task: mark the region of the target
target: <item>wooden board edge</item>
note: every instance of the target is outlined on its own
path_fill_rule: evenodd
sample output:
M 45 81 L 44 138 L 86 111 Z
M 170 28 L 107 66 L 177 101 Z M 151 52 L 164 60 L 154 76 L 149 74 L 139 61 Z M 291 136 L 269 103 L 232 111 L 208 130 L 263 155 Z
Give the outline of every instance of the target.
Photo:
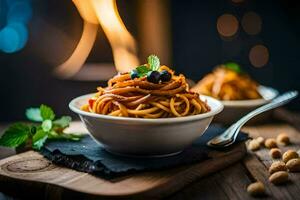
M 204 176 L 203 172 L 198 173 L 199 169 L 203 164 L 208 165 L 212 163 L 212 160 L 208 160 L 197 164 L 195 164 L 188 168 L 178 173 L 176 173 L 168 180 L 159 185 L 132 193 L 121 193 L 114 195 L 103 194 L 94 192 L 90 192 L 89 195 L 108 197 L 134 197 L 161 198 L 171 194 L 177 191 L 196 180 Z M 82 193 L 86 193 L 86 192 L 77 188 L 77 189 L 72 188 L 65 185 L 61 185 L 44 181 L 22 179 L 17 177 L 11 177 L 2 172 L 2 168 L 0 171 L 0 179 L 13 180 L 17 180 L 25 182 L 32 182 L 44 184 L 53 187 L 60 187 L 69 190 Z M 225 164 L 225 168 L 233 164 L 243 158 L 247 151 L 244 144 L 242 144 L 244 148 L 240 148 L 241 151 L 234 152 L 234 159 L 229 162 Z M 7 158 L 0 161 L 0 167 L 4 163 L 11 160 L 16 159 L 14 158 L 20 159 L 23 154 L 33 154 L 30 156 L 36 156 L 46 159 L 42 155 L 37 152 L 30 151 L 24 153 L 12 156 Z M 219 170 L 224 168 L 224 164 L 223 166 L 212 167 L 205 175 L 205 176 L 213 173 Z M 186 179 L 178 183 L 175 181 L 182 177 Z M 229 157 L 233 155 L 225 155 L 222 160 Z M 81 171 L 77 173 L 82 173 Z

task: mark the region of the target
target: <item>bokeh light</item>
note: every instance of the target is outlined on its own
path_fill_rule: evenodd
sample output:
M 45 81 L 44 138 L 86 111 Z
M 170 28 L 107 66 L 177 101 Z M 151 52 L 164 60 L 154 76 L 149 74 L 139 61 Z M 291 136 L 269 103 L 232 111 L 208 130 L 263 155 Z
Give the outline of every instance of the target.
M 236 17 L 230 14 L 224 14 L 220 16 L 217 21 L 217 29 L 220 35 L 224 37 L 231 37 L 237 33 L 239 25 L 238 21 Z
M 19 46 L 20 40 L 19 36 L 17 32 L 14 28 L 7 26 L 1 30 L 0 33 L 0 48 L 3 52 L 7 53 L 11 53 L 17 51 Z
M 29 21 L 32 16 L 32 9 L 30 0 L 0 0 L 0 51 L 7 53 L 13 53 L 18 51 L 22 49 L 25 45 L 28 39 L 28 30 L 27 25 Z
M 262 25 L 262 21 L 260 16 L 254 12 L 246 12 L 242 18 L 241 24 L 245 32 L 250 35 L 255 35 L 259 33 L 260 33 Z
M 23 23 L 13 22 L 8 25 L 8 26 L 12 28 L 18 33 L 19 41 L 17 49 L 18 50 L 22 49 L 25 45 L 28 39 L 28 30 L 26 26 Z
M 251 64 L 255 67 L 262 67 L 266 65 L 268 63 L 269 59 L 269 52 L 268 48 L 263 45 L 254 45 L 256 46 L 252 47 L 249 53 L 249 59 Z

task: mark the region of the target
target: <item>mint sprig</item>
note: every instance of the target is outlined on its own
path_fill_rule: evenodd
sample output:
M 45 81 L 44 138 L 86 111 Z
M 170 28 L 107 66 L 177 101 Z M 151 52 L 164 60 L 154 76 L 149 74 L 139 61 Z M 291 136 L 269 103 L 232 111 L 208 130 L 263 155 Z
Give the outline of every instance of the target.
M 146 76 L 148 72 L 155 71 L 157 71 L 158 70 L 160 66 L 160 62 L 159 58 L 155 55 L 150 55 L 149 57 L 148 55 L 147 61 L 148 63 L 147 64 L 136 67 L 136 69 L 135 69 L 138 75 L 138 77 L 142 77 Z
M 227 62 L 225 63 L 224 64 L 224 65 L 226 68 L 236 72 L 237 73 L 242 73 L 243 72 L 239 64 L 238 64 L 234 62 Z
M 60 127 L 63 128 L 67 128 L 72 120 L 73 119 L 69 116 L 62 116 L 62 117 L 53 121 L 52 121 L 54 126 Z
M 158 70 L 160 66 L 160 62 L 159 58 L 155 55 L 151 55 L 149 56 L 148 56 L 147 60 L 150 68 L 152 71 L 156 71 Z
M 25 113 L 25 114 L 27 118 L 28 119 L 35 122 L 42 122 L 43 120 L 41 116 L 40 109 L 38 108 L 28 108 Z
M 37 150 L 41 149 L 47 140 L 55 139 L 56 140 L 70 140 L 77 141 L 81 139 L 83 135 L 73 134 L 68 134 L 64 133 L 64 129 L 68 127 L 72 119 L 68 116 L 62 116 L 61 118 L 55 119 L 55 114 L 52 108 L 46 105 L 42 105 L 38 108 L 30 108 L 26 110 L 26 117 L 30 120 L 34 122 L 40 122 L 40 124 L 36 124 L 30 125 L 22 123 L 16 123 L 11 125 L 4 133 L 0 139 L 0 146 L 13 147 L 17 147 L 22 145 L 32 140 L 32 148 Z
M 38 150 L 41 149 L 41 148 L 44 144 L 48 137 L 48 132 L 47 132 L 43 130 L 39 130 L 33 135 L 32 142 L 33 148 Z
M 145 65 L 140 65 L 142 66 L 138 66 L 136 69 L 138 74 L 138 77 L 142 77 L 146 76 L 149 71 L 152 71 Z
M 40 113 L 43 120 L 53 120 L 55 117 L 54 111 L 52 110 L 53 109 L 47 106 L 42 104 L 40 107 Z
M 53 110 L 49 107 L 43 104 L 38 108 L 30 108 L 26 110 L 25 114 L 28 119 L 35 122 L 42 122 L 44 120 L 48 120 L 46 119 L 53 120 L 55 118 L 55 114 Z
M 11 125 L 5 132 L 3 136 L 0 139 L 0 144 L 1 146 L 12 147 L 17 147 L 26 142 L 31 135 L 31 132 L 29 126 L 21 123 L 18 123 Z

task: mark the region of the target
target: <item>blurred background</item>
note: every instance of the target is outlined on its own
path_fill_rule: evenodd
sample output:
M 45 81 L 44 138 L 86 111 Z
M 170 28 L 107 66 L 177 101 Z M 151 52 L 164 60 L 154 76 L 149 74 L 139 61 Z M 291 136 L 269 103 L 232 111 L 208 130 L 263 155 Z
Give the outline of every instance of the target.
M 281 92 L 291 89 L 300 89 L 300 69 L 298 62 L 300 47 L 300 1 L 294 0 L 267 0 L 263 1 L 245 0 L 212 0 L 206 1 L 190 0 L 182 1 L 160 0 L 73 0 L 0 0 L 0 121 L 24 120 L 24 109 L 33 106 L 38 106 L 42 103 L 49 105 L 55 109 L 58 114 L 71 114 L 68 108 L 68 102 L 76 96 L 92 92 L 118 71 L 123 71 L 144 62 L 147 56 L 154 53 L 160 57 L 162 64 L 168 65 L 180 73 L 184 73 L 188 78 L 197 81 L 219 64 L 228 61 L 235 61 L 256 80 L 262 84 L 274 87 Z M 288 106 L 290 110 L 296 111 L 300 109 L 299 99 Z

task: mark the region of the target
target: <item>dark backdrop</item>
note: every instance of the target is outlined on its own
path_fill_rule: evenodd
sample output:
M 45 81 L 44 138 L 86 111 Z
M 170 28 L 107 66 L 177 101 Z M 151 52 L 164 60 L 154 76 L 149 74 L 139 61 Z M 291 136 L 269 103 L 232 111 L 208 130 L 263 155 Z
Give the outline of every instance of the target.
M 203 1 L 187 0 L 185 1 L 170 1 L 172 28 L 173 65 L 176 70 L 185 74 L 190 78 L 196 81 L 212 70 L 214 66 L 228 60 L 238 61 L 258 82 L 275 87 L 282 92 L 289 89 L 300 89 L 300 68 L 298 64 L 299 51 L 300 11 L 300 5 L 298 0 L 250 1 L 244 0 L 242 4 L 227 0 L 209 0 Z M 10 54 L 0 52 L 0 121 L 20 120 L 24 119 L 24 110 L 30 106 L 36 106 L 42 103 L 49 104 L 60 114 L 70 114 L 67 104 L 75 96 L 93 91 L 100 82 L 83 82 L 57 79 L 52 74 L 52 70 L 66 59 L 74 49 L 81 34 L 82 28 L 82 21 L 74 5 L 68 0 L 32 0 L 33 15 L 29 23 L 29 40 L 25 47 L 18 52 Z M 249 36 L 239 29 L 238 34 L 231 40 L 223 40 L 218 33 L 216 27 L 216 22 L 219 16 L 225 13 L 235 14 L 239 21 L 246 11 L 254 11 L 262 18 L 262 30 L 257 36 Z M 136 0 L 118 1 L 119 10 L 129 30 L 136 36 Z M 95 45 L 88 61 L 112 62 L 111 50 L 101 30 L 96 42 L 100 45 Z M 248 59 L 249 49 L 256 44 L 263 44 L 269 49 L 270 58 L 268 64 L 260 68 L 253 67 Z M 289 106 L 293 109 L 300 109 L 298 100 Z M 0 28 L 6 20 L 0 20 Z M 2 17 L 0 8 L 0 17 Z
M 190 0 L 188 1 L 178 1 L 172 3 L 173 41 L 173 47 L 174 53 L 173 60 L 175 68 L 195 80 L 199 80 L 202 76 L 211 71 L 213 67 L 223 62 L 230 60 L 234 60 L 240 63 L 244 69 L 260 83 L 271 86 L 277 89 L 281 92 L 291 89 L 295 89 L 300 90 L 300 69 L 299 65 L 300 39 L 300 1 L 294 0 L 286 0 L 244 1 L 241 3 L 235 3 L 229 0 L 218 0 L 204 1 Z M 262 20 L 262 28 L 260 34 L 253 36 L 247 35 L 240 27 L 236 36 L 230 40 L 225 40 L 220 37 L 216 28 L 216 24 L 218 17 L 225 13 L 229 13 L 235 15 L 240 22 L 243 15 L 248 11 L 252 11 L 258 14 Z M 259 68 L 253 67 L 249 61 L 248 55 L 251 47 L 257 44 L 263 44 L 269 49 L 269 62 L 264 66 Z M 288 106 L 289 108 L 300 110 L 299 98 Z

